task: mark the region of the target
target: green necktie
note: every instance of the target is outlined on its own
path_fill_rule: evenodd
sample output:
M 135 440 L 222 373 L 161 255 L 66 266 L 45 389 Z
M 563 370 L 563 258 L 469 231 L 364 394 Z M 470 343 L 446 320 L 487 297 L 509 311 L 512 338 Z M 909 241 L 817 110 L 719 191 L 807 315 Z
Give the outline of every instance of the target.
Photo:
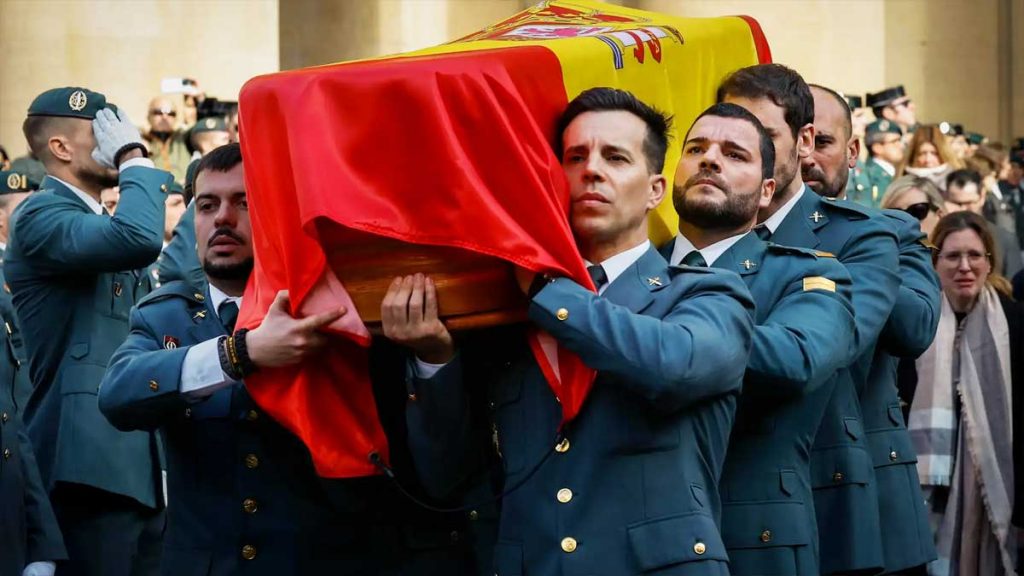
M 755 234 L 763 241 L 767 241 L 771 238 L 772 233 L 766 225 L 762 224 L 755 227 L 754 230 Z
M 681 264 L 689 266 L 702 267 L 707 267 L 707 262 L 698 250 L 693 250 L 682 259 Z

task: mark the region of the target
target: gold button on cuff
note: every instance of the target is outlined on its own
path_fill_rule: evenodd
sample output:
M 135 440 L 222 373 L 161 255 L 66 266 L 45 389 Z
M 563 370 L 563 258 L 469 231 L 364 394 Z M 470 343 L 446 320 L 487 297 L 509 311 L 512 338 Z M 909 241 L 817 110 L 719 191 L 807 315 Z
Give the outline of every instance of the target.
M 760 539 L 763 543 L 767 543 L 771 542 L 772 538 L 772 534 L 770 530 L 765 530 L 760 534 Z
M 250 469 L 256 469 L 259 465 L 259 459 L 256 455 L 252 454 L 245 455 L 244 463 L 246 467 Z
M 243 559 L 248 560 L 253 560 L 256 556 L 256 548 L 251 545 L 243 545 L 241 552 Z
M 567 438 L 563 438 L 555 447 L 556 452 L 560 453 L 564 453 L 568 452 L 571 446 L 570 442 Z
M 567 503 L 571 501 L 573 497 L 573 492 L 567 488 L 563 488 L 558 491 L 556 496 L 558 501 L 563 504 Z
M 9 420 L 9 416 L 8 413 L 4 412 L 0 417 L 0 422 L 5 423 Z
M 258 420 L 259 416 L 259 413 L 255 410 L 249 410 L 246 415 L 246 420 L 250 421 L 250 422 Z
M 251 514 L 255 513 L 258 509 L 257 503 L 254 499 L 246 498 L 243 502 L 243 509 L 246 513 Z
M 3 450 L 3 458 L 6 460 L 10 459 L 11 455 L 11 451 L 8 447 Z
M 561 542 L 561 548 L 564 552 L 568 553 L 572 553 L 576 550 L 578 546 L 577 542 L 574 538 L 570 537 L 565 537 Z
M 844 475 L 840 472 L 835 472 L 832 477 L 833 482 L 837 483 L 841 482 L 844 478 Z
M 889 459 L 894 462 L 898 460 L 898 453 L 895 451 L 891 451 L 889 455 Z
M 693 549 L 694 553 L 698 555 L 703 555 L 706 551 L 706 545 L 702 542 L 698 542 L 694 544 Z
M 148 385 L 149 389 L 154 392 L 158 391 L 159 387 L 158 382 L 154 380 L 149 380 Z
M 564 308 L 561 308 L 556 311 L 556 318 L 561 321 L 567 320 L 569 316 L 568 310 Z
M 478 520 L 479 519 L 479 515 L 478 511 L 474 510 L 473 510 L 468 513 L 469 520 L 474 521 Z

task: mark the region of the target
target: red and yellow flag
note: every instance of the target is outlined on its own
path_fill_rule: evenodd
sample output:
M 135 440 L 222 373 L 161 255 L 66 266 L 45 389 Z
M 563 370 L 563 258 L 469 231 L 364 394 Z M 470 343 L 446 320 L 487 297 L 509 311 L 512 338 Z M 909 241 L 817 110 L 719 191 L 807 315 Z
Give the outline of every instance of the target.
M 449 44 L 402 55 L 279 73 L 256 78 L 245 84 L 240 99 L 243 152 L 257 263 L 245 297 L 239 326 L 258 326 L 278 290 L 289 289 L 294 312 L 305 315 L 352 303 L 327 261 L 326 251 L 320 225 L 327 221 L 359 235 L 372 234 L 411 243 L 459 248 L 494 257 L 533 271 L 571 277 L 585 285 L 591 285 L 568 228 L 568 187 L 552 148 L 556 119 L 569 101 L 585 89 L 602 85 L 625 89 L 675 118 L 665 175 L 671 180 L 680 152 L 680 139 L 693 118 L 714 101 L 716 87 L 729 71 L 771 60 L 760 26 L 746 16 L 705 19 L 680 18 L 585 0 L 543 2 L 500 23 Z M 308 445 L 320 474 L 335 478 L 377 473 L 367 457 L 371 451 L 386 456 L 386 440 L 377 418 L 367 365 L 369 334 L 355 310 L 330 328 L 345 336 L 322 361 L 288 369 L 259 372 L 246 380 L 253 398 Z M 537 344 L 534 350 L 569 420 L 579 411 L 593 376 L 574 356 Z M 659 243 L 672 237 L 678 223 L 669 197 L 650 217 L 652 239 Z

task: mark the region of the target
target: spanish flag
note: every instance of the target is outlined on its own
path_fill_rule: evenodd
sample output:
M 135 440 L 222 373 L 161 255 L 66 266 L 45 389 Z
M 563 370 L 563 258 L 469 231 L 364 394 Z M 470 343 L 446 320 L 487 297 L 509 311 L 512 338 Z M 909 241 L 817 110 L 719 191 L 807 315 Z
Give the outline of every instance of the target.
M 415 244 L 454 248 L 500 259 L 529 270 L 574 278 L 584 286 L 591 286 L 568 226 L 568 186 L 553 150 L 555 121 L 571 99 L 591 86 L 623 88 L 675 118 L 665 171 L 670 182 L 679 156 L 681 136 L 693 118 L 713 102 L 717 86 L 728 73 L 741 67 L 770 61 L 770 51 L 758 24 L 748 17 L 680 18 L 586 0 L 551 0 L 455 42 L 407 54 L 277 73 L 249 80 L 240 95 L 242 145 L 257 264 L 245 295 L 239 326 L 258 327 L 278 290 L 289 289 L 294 314 L 307 315 L 346 305 L 350 313 L 330 327 L 339 337 L 322 360 L 288 369 L 261 371 L 246 379 L 251 395 L 264 409 L 306 443 L 321 476 L 352 477 L 378 473 L 367 457 L 373 451 L 387 458 L 387 441 L 379 423 L 369 379 L 367 347 L 372 337 L 353 308 L 351 297 L 327 261 L 334 242 L 363 242 L 368 235 Z M 539 339 L 533 349 L 569 421 L 580 410 L 594 375 L 575 357 Z M 650 217 L 651 238 L 659 243 L 672 237 L 678 223 L 669 197 Z

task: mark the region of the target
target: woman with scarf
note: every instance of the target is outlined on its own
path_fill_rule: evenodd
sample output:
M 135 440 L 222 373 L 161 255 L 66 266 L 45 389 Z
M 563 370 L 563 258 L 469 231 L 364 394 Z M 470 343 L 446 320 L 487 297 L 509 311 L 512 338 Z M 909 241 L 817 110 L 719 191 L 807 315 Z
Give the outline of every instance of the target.
M 941 190 L 945 190 L 946 184 L 946 178 L 950 172 L 964 168 L 964 162 L 956 157 L 947 144 L 945 138 L 937 125 L 921 125 L 914 132 L 903 161 L 897 169 L 897 177 L 908 175 L 923 177 L 929 179 Z
M 931 239 L 936 248 L 932 259 L 943 289 L 940 322 L 933 344 L 917 361 L 918 384 L 910 408 L 909 427 L 918 457 L 918 471 L 929 505 L 939 558 L 927 566 L 932 576 L 982 576 L 1014 574 L 1016 555 L 1016 525 L 1024 514 L 1014 508 L 1016 458 L 1013 414 L 1020 399 L 1014 393 L 1022 377 L 1022 335 L 1024 331 L 1024 309 L 1010 298 L 1009 283 L 992 270 L 998 270 L 993 237 L 985 220 L 975 213 L 963 211 L 945 215 L 935 227 Z

